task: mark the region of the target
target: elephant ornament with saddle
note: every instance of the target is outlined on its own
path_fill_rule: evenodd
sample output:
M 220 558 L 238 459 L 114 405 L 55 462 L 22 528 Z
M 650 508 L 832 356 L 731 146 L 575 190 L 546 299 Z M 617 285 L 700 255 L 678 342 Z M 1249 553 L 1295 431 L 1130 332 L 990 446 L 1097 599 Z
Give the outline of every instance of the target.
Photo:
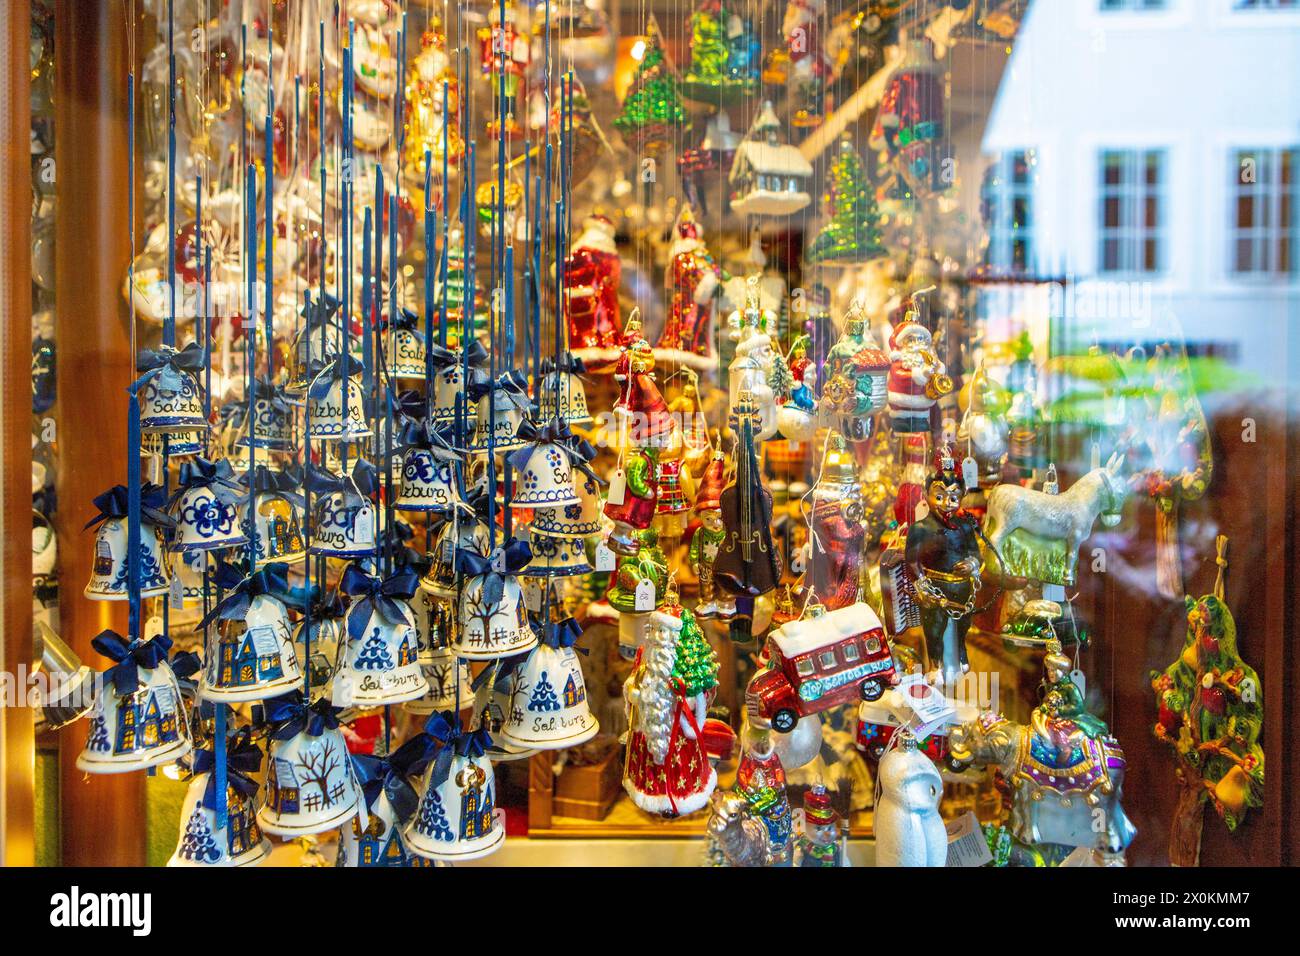
M 1103 721 L 1086 711 L 1081 690 L 1071 678 L 1071 660 L 1061 654 L 1059 643 L 1053 642 L 1045 659 L 1047 671 L 1042 702 L 1032 712 L 1030 725 L 1017 724 L 994 712 L 985 713 L 976 720 L 950 729 L 948 739 L 949 759 L 954 768 L 994 766 L 1012 790 L 1011 833 L 1018 841 L 1030 845 L 1053 844 L 1094 849 L 1107 863 L 1117 863 L 1137 832 L 1121 806 L 1122 786 L 1126 764 L 1123 752 Z

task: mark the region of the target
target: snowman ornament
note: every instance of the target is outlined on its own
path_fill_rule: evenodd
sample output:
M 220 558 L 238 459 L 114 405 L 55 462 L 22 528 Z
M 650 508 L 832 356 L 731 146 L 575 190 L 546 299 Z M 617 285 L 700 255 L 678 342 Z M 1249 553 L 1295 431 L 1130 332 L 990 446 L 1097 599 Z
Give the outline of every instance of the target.
M 878 766 L 875 811 L 876 865 L 896 867 L 944 867 L 947 859 L 947 833 L 938 809 L 942 793 L 942 779 L 933 762 L 918 749 L 915 737 L 908 732 L 899 733 L 900 744 L 882 757 Z

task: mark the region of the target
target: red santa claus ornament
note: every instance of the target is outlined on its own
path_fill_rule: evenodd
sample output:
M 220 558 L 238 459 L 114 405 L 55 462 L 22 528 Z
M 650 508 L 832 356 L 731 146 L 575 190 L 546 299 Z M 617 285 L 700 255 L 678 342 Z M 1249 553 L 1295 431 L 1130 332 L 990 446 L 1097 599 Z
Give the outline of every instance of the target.
M 615 242 L 615 228 L 607 217 L 597 214 L 584 219 L 583 229 L 565 260 L 564 283 L 564 308 L 571 349 L 613 349 L 620 345 L 618 292 L 621 274 L 621 266 Z

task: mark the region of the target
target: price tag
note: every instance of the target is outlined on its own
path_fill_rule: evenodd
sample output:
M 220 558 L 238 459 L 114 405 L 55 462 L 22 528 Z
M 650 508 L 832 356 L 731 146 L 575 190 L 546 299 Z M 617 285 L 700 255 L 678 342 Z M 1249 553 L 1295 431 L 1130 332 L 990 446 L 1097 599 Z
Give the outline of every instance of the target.
M 622 468 L 618 468 L 614 473 L 610 480 L 609 488 L 606 499 L 607 503 L 611 505 L 620 505 L 624 504 L 626 491 L 626 476 Z
M 973 457 L 968 456 L 963 459 L 961 466 L 962 479 L 964 487 L 968 490 L 978 487 L 979 481 L 979 469 L 978 464 Z
M 539 614 L 542 608 L 543 585 L 537 578 L 523 578 L 523 595 L 527 609 Z
M 1042 586 L 1042 595 L 1043 599 L 1062 604 L 1066 602 L 1066 593 L 1063 585 L 1050 583 L 1044 583 Z
M 142 630 L 145 639 L 148 640 L 160 635 L 163 633 L 163 621 L 161 616 L 156 614 L 149 617 L 145 622 Z
M 929 515 L 929 508 L 928 503 L 924 501 L 919 501 L 915 508 L 913 522 L 914 523 L 919 522 Z
M 912 729 L 918 740 L 923 739 L 938 730 L 954 723 L 956 719 L 956 711 L 951 701 L 929 684 L 921 674 L 909 674 L 902 679 L 897 689 L 906 707 L 911 710 L 918 723 Z
M 178 574 L 173 574 L 169 586 L 169 609 L 180 611 L 184 609 L 183 586 Z
M 353 703 L 352 678 L 346 674 L 341 672 L 335 675 L 332 685 L 332 704 L 337 707 L 347 707 Z
M 1081 669 L 1075 668 L 1070 673 L 1070 679 L 1077 687 L 1081 695 L 1086 696 L 1086 677 L 1084 673 Z
M 948 847 L 946 867 L 979 867 L 991 862 L 993 858 L 978 820 L 973 812 L 969 811 L 966 814 L 946 824 Z
M 638 612 L 649 612 L 655 609 L 656 592 L 653 581 L 647 578 L 642 580 L 636 587 L 635 596 L 634 610 Z
M 613 571 L 616 566 L 616 557 L 613 551 L 602 541 L 595 547 L 595 571 Z
M 729 17 L 727 28 L 729 38 L 733 39 L 742 35 L 744 31 L 744 27 L 742 19 L 737 14 L 733 14 Z

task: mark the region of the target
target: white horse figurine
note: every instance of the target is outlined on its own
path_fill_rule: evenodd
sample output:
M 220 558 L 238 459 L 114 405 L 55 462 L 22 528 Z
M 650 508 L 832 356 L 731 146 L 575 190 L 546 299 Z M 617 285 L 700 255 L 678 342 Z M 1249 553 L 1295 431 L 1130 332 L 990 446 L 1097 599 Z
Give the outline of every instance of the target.
M 1128 488 L 1119 475 L 1124 456 L 1117 451 L 1104 466 L 1092 470 L 1079 479 L 1066 492 L 1051 494 L 1013 484 L 997 485 L 989 495 L 984 531 L 989 543 L 1001 556 L 1008 536 L 1018 529 L 1049 542 L 1064 542 L 1069 581 L 1073 582 L 1075 561 L 1080 544 L 1088 537 L 1099 514 L 1104 527 L 1115 527 L 1119 522 Z

